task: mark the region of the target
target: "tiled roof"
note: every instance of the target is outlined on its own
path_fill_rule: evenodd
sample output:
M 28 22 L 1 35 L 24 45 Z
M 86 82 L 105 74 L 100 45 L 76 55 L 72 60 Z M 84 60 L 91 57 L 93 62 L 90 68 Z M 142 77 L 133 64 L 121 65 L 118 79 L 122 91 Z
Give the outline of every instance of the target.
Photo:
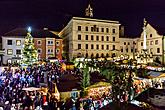
M 58 35 L 54 34 L 48 30 L 42 30 L 36 29 L 32 29 L 31 34 L 34 38 L 46 38 L 46 37 L 50 38 L 48 37 L 52 38 L 61 39 Z M 25 28 L 17 28 L 13 30 L 9 32 L 8 32 L 2 36 L 5 36 L 3 37 L 8 36 L 14 36 L 12 37 L 18 36 L 23 37 L 27 35 L 27 29 Z

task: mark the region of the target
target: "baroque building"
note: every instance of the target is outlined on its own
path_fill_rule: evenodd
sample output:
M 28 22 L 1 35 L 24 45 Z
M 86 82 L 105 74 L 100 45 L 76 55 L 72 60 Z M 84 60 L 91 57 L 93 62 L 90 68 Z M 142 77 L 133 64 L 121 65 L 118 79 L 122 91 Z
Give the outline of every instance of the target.
M 77 17 L 73 17 L 69 22 L 67 25 L 59 34 L 63 39 L 64 47 L 64 52 L 67 57 L 70 60 L 77 57 L 95 58 L 98 57 L 107 57 L 116 56 L 116 51 L 119 51 L 120 47 L 119 42 L 120 44 L 119 37 L 119 28 L 120 24 L 119 21 L 103 20 L 99 19 L 87 18 Z

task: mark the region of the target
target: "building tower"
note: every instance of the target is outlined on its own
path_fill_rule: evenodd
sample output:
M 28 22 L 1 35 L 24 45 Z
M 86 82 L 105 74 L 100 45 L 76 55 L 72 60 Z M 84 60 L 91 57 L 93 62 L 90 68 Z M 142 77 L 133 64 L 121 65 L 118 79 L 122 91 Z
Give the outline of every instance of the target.
M 85 12 L 85 16 L 88 17 L 93 17 L 93 10 L 89 2 L 87 9 L 86 7 Z
M 144 17 L 143 24 L 143 50 L 142 48 L 141 53 L 138 53 L 137 58 L 137 63 L 146 64 L 153 62 L 153 58 L 151 52 L 150 54 L 147 48 L 147 33 L 146 29 L 147 23 L 146 19 Z

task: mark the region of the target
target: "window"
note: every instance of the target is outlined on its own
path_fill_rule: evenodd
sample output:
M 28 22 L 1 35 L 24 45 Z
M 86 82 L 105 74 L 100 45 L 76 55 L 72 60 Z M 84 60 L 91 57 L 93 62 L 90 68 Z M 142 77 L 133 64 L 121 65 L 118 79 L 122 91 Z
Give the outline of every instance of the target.
M 133 48 L 131 48 L 131 52 L 133 52 Z
M 156 40 L 155 43 L 155 45 L 158 45 L 158 40 Z
M 113 29 L 112 32 L 113 33 L 117 33 L 115 31 L 117 30 Z
M 7 53 L 8 55 L 12 55 L 13 54 L 13 50 L 11 49 L 7 49 Z
M 78 31 L 81 31 L 81 26 L 78 26 Z
M 128 52 L 128 48 L 126 48 L 126 52 Z
M 106 32 L 109 33 L 109 28 L 106 28 Z
M 41 40 L 37 40 L 37 45 L 41 45 Z
M 78 97 L 78 92 L 74 91 L 72 92 L 71 93 L 71 97 L 76 98 Z
M 53 41 L 51 40 L 49 40 L 48 43 L 48 45 L 53 45 Z
M 160 48 L 157 48 L 157 53 L 160 53 Z
M 53 53 L 53 50 L 52 49 L 48 49 L 48 54 L 51 53 Z
M 106 39 L 106 41 L 109 41 L 109 36 L 107 36 Z
M 79 34 L 78 36 L 78 40 L 81 40 L 81 35 Z
M 96 36 L 96 40 L 99 41 L 99 36 Z
M 109 45 L 108 46 L 107 44 L 106 49 L 109 50 Z
M 59 54 L 60 50 L 58 49 L 56 49 L 56 54 Z
M 56 46 L 59 46 L 60 44 L 60 42 L 58 41 L 56 41 Z
M 115 50 L 115 45 L 113 45 L 113 50 Z
M 141 46 L 143 46 L 143 42 L 141 42 Z
M 94 28 L 92 26 L 91 29 L 92 33 L 94 30 Z
M 10 45 L 12 45 L 12 40 L 7 40 L 7 44 Z
M 88 40 L 88 35 L 86 35 L 86 40 Z
M 152 34 L 150 34 L 150 37 L 152 37 Z
M 129 41 L 128 44 L 129 45 L 130 45 Z
M 150 41 L 150 45 L 153 45 L 153 41 Z
M 78 49 L 81 49 L 81 44 L 78 44 Z
M 21 54 L 21 50 L 16 50 L 16 54 L 19 55 Z
M 115 37 L 113 37 L 113 41 L 115 41 Z
M 104 28 L 101 28 L 101 32 L 104 32 Z
M 102 36 L 102 41 L 104 41 L 104 36 Z
M 99 28 L 96 28 L 96 31 L 99 32 Z
M 91 40 L 95 39 L 94 38 L 92 34 L 91 36 Z
M 104 45 L 102 45 L 102 49 L 104 50 Z
M 126 42 L 124 42 L 124 45 L 126 45 Z
M 42 50 L 40 49 L 39 49 L 37 50 L 40 55 Z M 50 51 L 50 50 L 49 49 L 49 51 Z
M 97 49 L 99 49 L 99 45 L 97 43 L 96 48 Z
M 123 52 L 123 48 L 122 47 L 121 52 Z
M 88 31 L 88 27 L 86 26 L 85 30 Z
M 88 44 L 86 44 L 86 49 L 88 49 Z
M 91 49 L 94 49 L 94 45 L 92 43 L 91 45 Z
M 16 45 L 19 46 L 21 45 L 21 40 L 16 40 Z

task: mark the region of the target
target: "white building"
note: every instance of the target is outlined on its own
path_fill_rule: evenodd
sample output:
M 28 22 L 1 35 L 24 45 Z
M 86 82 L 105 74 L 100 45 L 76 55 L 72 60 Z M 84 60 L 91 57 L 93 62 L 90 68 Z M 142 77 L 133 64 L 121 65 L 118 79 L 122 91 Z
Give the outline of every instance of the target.
M 24 42 L 24 36 L 20 37 L 22 36 L 16 37 L 18 36 L 12 37 L 14 36 L 2 36 L 2 49 L 4 49 L 3 64 L 12 63 L 19 63 L 20 59 L 21 61 L 22 56 L 23 55 L 21 55 Z
M 59 34 L 63 39 L 64 47 L 64 51 L 65 51 L 67 56 L 70 60 L 75 57 L 90 57 L 88 58 L 95 57 L 114 56 L 115 56 L 116 53 L 117 52 L 115 51 L 120 49 L 119 40 L 119 28 L 120 24 L 118 21 L 104 20 L 88 18 L 74 17 L 73 17 L 67 25 Z

